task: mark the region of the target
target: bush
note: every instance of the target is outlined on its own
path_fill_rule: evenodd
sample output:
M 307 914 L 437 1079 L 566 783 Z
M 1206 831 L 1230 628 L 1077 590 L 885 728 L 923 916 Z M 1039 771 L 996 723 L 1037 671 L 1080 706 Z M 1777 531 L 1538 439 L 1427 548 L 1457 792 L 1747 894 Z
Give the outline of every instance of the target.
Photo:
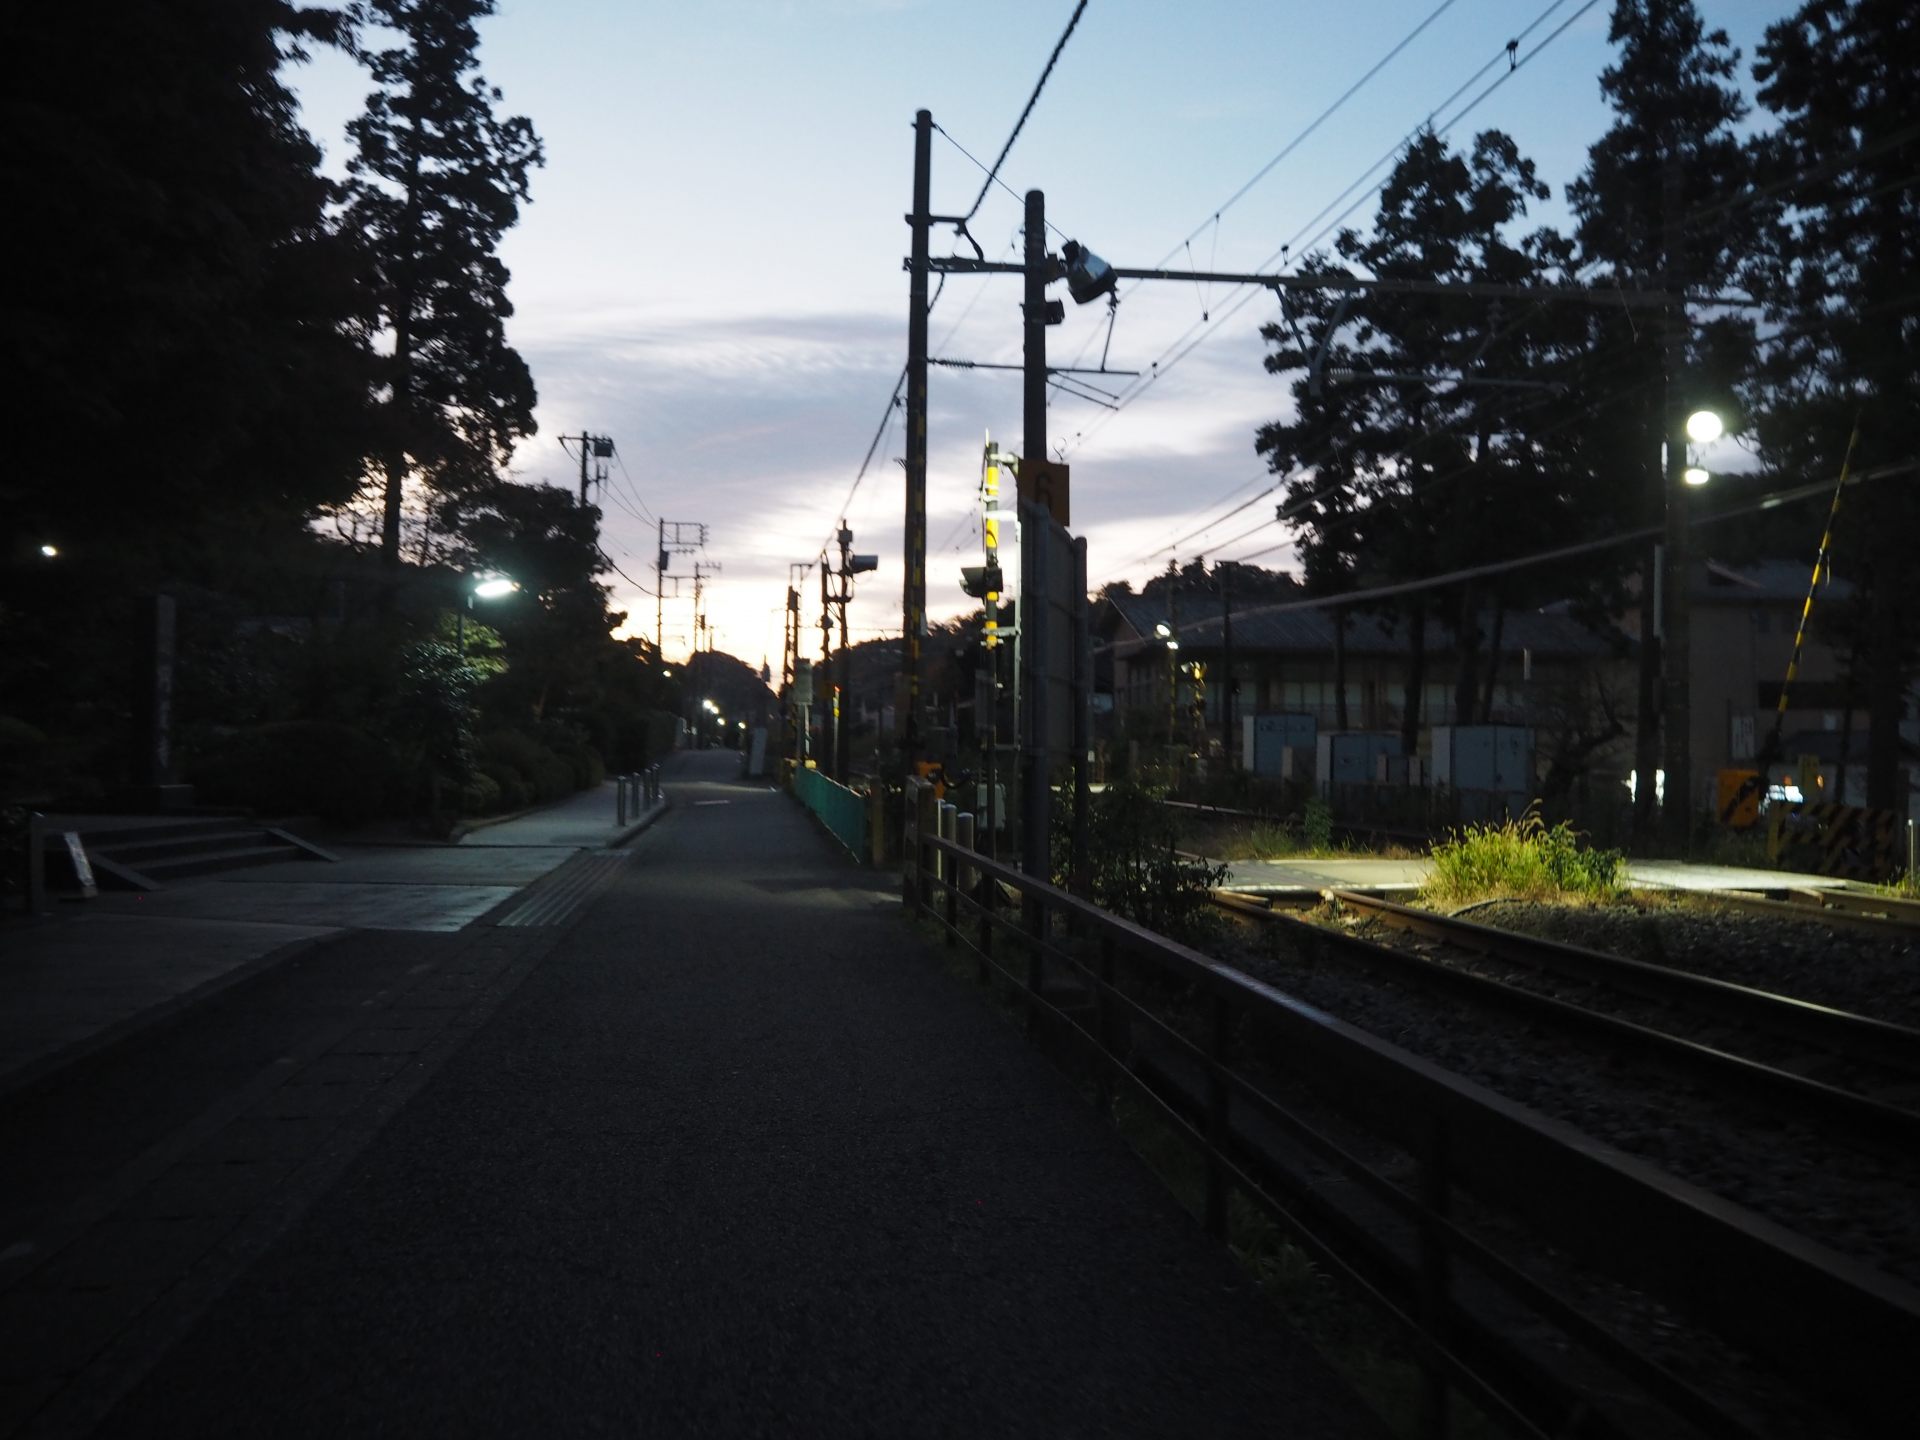
M 51 773 L 51 753 L 46 735 L 34 726 L 14 718 L 0 715 L 0 804 L 15 801 L 42 801 L 57 788 Z
M 1167 809 L 1150 791 L 1123 782 L 1090 797 L 1087 862 L 1089 895 L 1096 905 L 1175 939 L 1198 939 L 1212 913 L 1210 891 L 1225 879 L 1225 867 L 1182 858 L 1175 850 L 1175 830 Z M 1057 855 L 1063 855 L 1071 824 L 1071 804 L 1055 807 Z
M 477 767 L 478 773 L 492 781 L 497 792 L 499 809 L 513 811 L 524 809 L 532 802 L 532 791 L 530 785 L 513 767 L 489 758 L 482 758 Z
M 314 814 L 338 823 L 360 823 L 388 812 L 395 790 L 394 762 L 387 748 L 362 730 L 334 721 L 290 721 L 265 725 L 235 733 L 191 762 L 190 775 L 205 799 L 218 803 L 240 805 L 262 814 Z
M 1624 857 L 1619 851 L 1584 848 L 1568 821 L 1547 827 L 1533 807 L 1523 816 L 1497 825 L 1467 827 L 1434 846 L 1431 873 L 1421 893 L 1429 903 L 1458 904 L 1493 896 L 1541 900 L 1573 896 L 1596 900 L 1614 898 L 1623 888 Z
M 537 740 L 518 731 L 500 730 L 486 735 L 480 742 L 481 761 L 505 767 L 517 773 L 532 802 L 545 803 L 563 798 L 575 789 L 573 766 Z
M 476 772 L 460 787 L 455 801 L 460 814 L 471 816 L 490 815 L 503 808 L 501 787 L 493 778 L 483 772 Z

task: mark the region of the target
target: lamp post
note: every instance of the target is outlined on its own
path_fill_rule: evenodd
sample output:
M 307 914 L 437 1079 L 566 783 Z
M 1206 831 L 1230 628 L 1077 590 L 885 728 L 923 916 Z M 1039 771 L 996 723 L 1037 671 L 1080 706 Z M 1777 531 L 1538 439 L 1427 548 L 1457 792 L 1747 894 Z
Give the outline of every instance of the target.
M 1168 688 L 1168 743 L 1170 747 L 1177 746 L 1177 653 L 1181 644 L 1166 621 L 1155 624 L 1155 634 L 1163 643 L 1166 649 Z
M 1668 441 L 1666 459 L 1666 575 L 1661 656 L 1664 673 L 1664 819 L 1668 839 L 1686 846 L 1690 838 L 1694 799 L 1691 766 L 1690 607 L 1688 540 L 1688 490 L 1704 485 L 1711 477 L 1707 469 L 1695 463 L 1690 446 L 1711 444 L 1725 432 L 1722 418 L 1711 410 L 1697 409 L 1688 414 Z
M 456 635 L 458 652 L 463 660 L 465 656 L 464 622 L 466 613 L 472 610 L 474 599 L 491 600 L 501 598 L 518 590 L 518 583 L 496 571 L 482 571 L 468 577 L 463 604 L 456 612 Z

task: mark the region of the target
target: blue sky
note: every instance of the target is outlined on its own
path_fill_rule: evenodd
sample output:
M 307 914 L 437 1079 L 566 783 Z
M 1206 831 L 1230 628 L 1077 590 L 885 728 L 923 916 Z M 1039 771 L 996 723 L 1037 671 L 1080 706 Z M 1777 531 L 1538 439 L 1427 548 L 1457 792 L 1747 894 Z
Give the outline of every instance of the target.
M 483 73 L 540 132 L 548 155 L 521 223 L 503 245 L 517 313 L 509 331 L 537 380 L 540 431 L 515 457 L 518 478 L 573 485 L 574 467 L 554 437 L 584 429 L 614 437 L 623 463 L 605 500 L 604 547 L 630 577 L 652 585 L 653 517 L 708 524 L 707 560 L 722 567 L 706 592 L 718 648 L 778 667 L 788 563 L 814 559 L 845 512 L 859 549 L 881 554 L 881 571 L 861 580 L 851 619 L 858 639 L 900 629 L 903 444 L 897 415 L 865 480 L 847 497 L 904 359 L 913 114 L 933 112 L 933 211 L 963 213 L 985 176 L 956 146 L 991 164 L 1074 9 L 1073 0 L 505 0 L 481 28 Z M 1091 0 L 1004 169 L 971 228 L 991 257 L 1015 258 L 1022 191 L 1045 190 L 1049 221 L 1117 264 L 1247 271 L 1266 261 L 1486 63 L 1498 61 L 1441 120 L 1505 74 L 1509 38 L 1524 63 L 1448 134 L 1460 144 L 1490 126 L 1510 132 L 1555 192 L 1534 218 L 1559 223 L 1561 191 L 1609 120 L 1598 90 L 1612 0 L 1349 0 Z M 1145 370 L 1197 333 L 1206 337 L 1118 414 L 1057 397 L 1048 438 L 1070 452 L 1075 529 L 1088 538 L 1094 584 L 1164 568 L 1167 545 L 1272 481 L 1252 447 L 1255 428 L 1282 413 L 1284 387 L 1260 368 L 1272 298 L 1161 283 L 1126 294 L 1112 338 L 1111 367 Z M 1019 439 L 1018 374 L 935 369 L 931 378 L 928 586 L 934 618 L 961 612 L 959 565 L 978 562 L 974 502 L 982 438 Z M 952 279 L 929 322 L 934 353 L 979 361 L 1018 362 L 1018 279 Z M 350 63 L 324 56 L 289 75 L 333 167 L 368 84 Z M 1214 213 L 1334 100 L 1436 10 L 1442 11 L 1401 54 L 1214 224 Z M 1726 29 L 1748 63 L 1765 25 L 1796 8 L 1784 0 L 1700 0 L 1708 24 Z M 1272 508 L 1259 505 L 1178 547 L 1178 557 L 1242 558 L 1285 539 L 1276 527 L 1232 543 Z M 1106 330 L 1104 306 L 1070 307 L 1049 353 L 1096 363 Z M 691 635 L 691 598 L 667 601 L 666 651 L 683 652 Z M 615 598 L 651 634 L 655 603 L 615 576 Z

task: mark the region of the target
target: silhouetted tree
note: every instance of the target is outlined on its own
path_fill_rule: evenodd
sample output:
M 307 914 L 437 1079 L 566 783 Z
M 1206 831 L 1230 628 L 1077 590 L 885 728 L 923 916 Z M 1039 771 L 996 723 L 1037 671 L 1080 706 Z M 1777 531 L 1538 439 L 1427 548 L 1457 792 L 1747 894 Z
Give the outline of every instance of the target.
M 0 481 L 0 709 L 34 717 L 78 749 L 108 782 L 118 763 L 113 733 L 127 722 L 127 596 L 162 586 L 226 584 L 238 559 L 285 542 L 317 507 L 352 495 L 367 444 L 370 380 L 355 254 L 324 221 L 332 192 L 281 75 L 301 44 L 339 39 L 338 16 L 278 0 L 185 0 L 163 5 L 13 7 L 8 18 L 9 80 L 0 103 L 8 137 L 5 184 L 14 259 L 0 342 L 14 427 Z
M 14 64 L 3 101 L 9 139 L 6 186 L 16 257 L 6 325 L 0 329 L 16 432 L 0 495 L 20 544 L 56 544 L 71 565 L 100 557 L 92 583 L 105 584 L 186 564 L 182 543 L 212 521 L 235 520 L 243 533 L 270 511 L 295 521 L 318 503 L 350 494 L 366 396 L 349 254 L 323 223 L 330 190 L 280 73 L 302 39 L 337 37 L 337 17 L 275 0 L 190 0 L 173 6 L 114 6 L 111 39 L 102 41 L 97 11 L 59 4 L 24 7 L 9 16 L 8 45 Z
M 540 142 L 525 117 L 500 119 L 494 109 L 502 94 L 477 75 L 477 20 L 494 13 L 494 0 L 366 0 L 366 18 L 398 34 L 400 44 L 366 56 L 377 88 L 348 130 L 355 146 L 345 221 L 371 257 L 380 323 L 390 341 L 380 462 L 383 474 L 381 548 L 389 563 L 398 564 L 404 482 L 415 476 L 433 492 L 455 492 L 491 481 L 519 439 L 534 432 L 535 387 L 524 361 L 506 341 L 508 272 L 495 250 L 529 196 L 529 172 L 544 161 Z
M 1798 476 L 1834 473 L 1857 421 L 1861 438 L 1853 463 L 1861 470 L 1914 459 L 1920 426 L 1920 335 L 1914 278 L 1920 271 L 1920 193 L 1913 180 L 1920 149 L 1920 96 L 1913 82 L 1911 57 L 1920 51 L 1920 11 L 1905 0 L 1813 0 L 1767 30 L 1755 69 L 1760 103 L 1777 117 L 1778 127 L 1754 143 L 1763 193 L 1776 204 L 1766 247 L 1749 268 L 1750 281 L 1779 328 L 1770 338 L 1760 389 L 1762 445 L 1772 463 Z M 1870 720 L 1867 767 L 1869 804 L 1905 810 L 1906 796 L 1898 792 L 1899 731 L 1905 692 L 1913 676 L 1920 596 L 1911 579 L 1920 508 L 1911 482 L 1862 486 L 1844 498 L 1838 535 L 1842 569 L 1864 588 L 1852 642 L 1864 660 Z
M 1615 123 L 1591 148 L 1586 171 L 1567 189 L 1583 271 L 1598 285 L 1659 289 L 1672 277 L 1691 289 L 1719 289 L 1733 276 L 1748 240 L 1747 218 L 1737 211 L 1751 173 L 1736 128 L 1747 109 L 1733 78 L 1739 58 L 1723 30 L 1706 31 L 1692 0 L 1616 0 L 1609 35 L 1619 57 L 1600 77 L 1601 90 L 1615 110 Z M 1590 349 L 1575 373 L 1584 411 L 1573 428 L 1573 440 L 1596 479 L 1595 494 L 1619 502 L 1607 529 L 1659 523 L 1664 512 L 1665 482 L 1661 461 L 1668 397 L 1663 323 L 1657 313 L 1593 310 Z M 1676 392 L 1696 404 L 1718 400 L 1734 430 L 1729 367 L 1737 368 L 1745 324 L 1725 320 L 1689 327 L 1686 371 L 1670 378 Z M 1653 587 L 1648 576 L 1641 588 L 1642 663 L 1636 735 L 1636 824 L 1643 832 L 1650 824 L 1655 787 L 1643 781 L 1659 768 L 1658 654 L 1653 637 Z
M 1306 329 L 1268 325 L 1263 334 L 1280 348 L 1266 362 L 1272 373 L 1302 372 L 1292 385 L 1297 418 L 1262 427 L 1255 444 L 1279 473 L 1294 474 L 1283 511 L 1301 532 L 1301 552 L 1308 588 L 1329 594 L 1380 581 L 1417 577 L 1552 537 L 1556 492 L 1542 484 L 1524 441 L 1523 411 L 1504 382 L 1529 364 L 1528 315 L 1515 319 L 1480 298 L 1381 291 L 1329 292 L 1299 300 Z M 1371 234 L 1343 231 L 1334 250 L 1352 271 L 1384 279 L 1525 284 L 1538 272 L 1541 240 L 1521 242 L 1507 232 L 1547 190 L 1508 136 L 1488 131 L 1462 156 L 1429 130 L 1412 140 L 1385 184 Z M 1437 597 L 1420 591 L 1395 605 L 1408 626 L 1410 658 L 1402 715 L 1403 736 L 1411 748 L 1420 725 L 1427 621 Z M 1477 653 L 1479 590 L 1468 590 L 1458 599 L 1461 640 Z M 1461 693 L 1476 694 L 1477 672 L 1469 661 Z M 1328 274 L 1336 262 L 1318 256 L 1305 269 Z

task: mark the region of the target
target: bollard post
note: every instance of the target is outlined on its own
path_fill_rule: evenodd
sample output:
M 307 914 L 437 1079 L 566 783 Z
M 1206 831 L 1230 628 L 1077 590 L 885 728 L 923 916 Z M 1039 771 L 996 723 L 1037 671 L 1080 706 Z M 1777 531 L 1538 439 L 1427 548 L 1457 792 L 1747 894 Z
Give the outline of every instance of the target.
M 955 837 L 957 806 L 952 803 L 941 801 L 937 813 L 937 833 L 940 839 L 952 842 Z M 935 865 L 937 878 L 944 884 L 953 880 L 953 866 L 949 856 L 942 852 L 936 855 Z
M 616 825 L 623 829 L 627 823 L 628 776 L 624 774 L 614 776 L 616 787 Z
M 960 812 L 955 818 L 955 842 L 970 852 L 976 850 L 976 817 L 970 812 Z M 960 864 L 956 880 L 960 892 L 971 897 L 977 872 L 972 866 L 964 863 Z
M 45 818 L 40 812 L 32 812 L 29 817 L 27 841 L 27 903 L 29 916 L 44 914 L 47 908 L 44 852 Z
M 916 866 L 918 858 L 916 781 L 910 777 L 904 786 L 903 795 L 904 812 L 903 816 L 902 845 L 903 895 L 909 905 L 913 904 Z
M 928 902 L 928 858 L 925 841 L 938 833 L 938 799 L 931 784 L 922 782 L 915 795 L 916 810 L 914 821 L 916 835 L 914 865 L 917 903 L 924 907 Z

